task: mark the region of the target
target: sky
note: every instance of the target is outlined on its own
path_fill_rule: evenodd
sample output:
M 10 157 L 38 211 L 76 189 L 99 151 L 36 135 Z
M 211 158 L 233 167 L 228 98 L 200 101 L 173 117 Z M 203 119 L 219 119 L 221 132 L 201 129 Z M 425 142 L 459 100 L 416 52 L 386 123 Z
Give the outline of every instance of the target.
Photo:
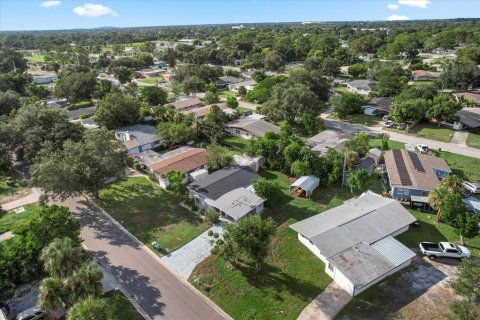
M 441 19 L 458 18 L 480 18 L 480 0 L 343 0 L 145 0 L 89 0 L 85 1 L 73 0 L 0 0 L 0 31 L 15 30 L 44 30 L 90 28 L 95 28 L 108 26 L 121 27 L 184 25 L 203 24 L 240 23 L 269 22 L 328 21 L 393 20 Z

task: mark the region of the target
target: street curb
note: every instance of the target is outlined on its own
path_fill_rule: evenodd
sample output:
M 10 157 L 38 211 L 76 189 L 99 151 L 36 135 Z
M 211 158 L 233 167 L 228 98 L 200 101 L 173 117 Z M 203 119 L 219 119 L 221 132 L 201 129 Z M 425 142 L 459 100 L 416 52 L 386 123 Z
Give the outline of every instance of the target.
M 233 320 L 233 318 L 231 317 L 217 305 L 202 293 L 173 269 L 161 260 L 161 258 L 153 252 L 144 244 L 139 240 L 125 228 L 109 214 L 102 208 L 92 200 L 89 199 L 90 203 L 94 205 L 99 211 L 113 223 L 123 231 L 131 238 L 138 243 L 141 248 L 154 258 L 180 281 L 192 290 L 196 295 L 202 299 L 216 311 L 222 316 L 226 319 Z

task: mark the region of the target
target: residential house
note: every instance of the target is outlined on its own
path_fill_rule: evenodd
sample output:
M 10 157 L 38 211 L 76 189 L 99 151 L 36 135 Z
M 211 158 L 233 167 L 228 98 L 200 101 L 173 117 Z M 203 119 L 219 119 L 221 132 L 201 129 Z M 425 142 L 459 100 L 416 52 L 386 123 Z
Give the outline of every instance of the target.
M 263 137 L 266 131 L 271 131 L 276 133 L 280 133 L 280 127 L 273 124 L 256 115 L 251 115 L 244 118 L 241 118 L 224 124 L 224 130 L 230 134 L 237 137 L 244 139 L 250 139 L 253 137 Z
M 213 105 L 208 105 L 206 106 L 198 107 L 186 110 L 184 110 L 178 111 L 185 114 L 188 114 L 193 113 L 197 119 L 197 120 L 202 121 L 210 111 L 210 110 Z M 226 114 L 230 114 L 235 112 L 234 110 L 228 107 L 227 107 L 226 103 L 217 103 L 219 104 L 214 104 L 216 105 Z
M 452 172 L 445 160 L 441 158 L 429 155 L 412 152 L 403 149 L 401 150 L 390 150 L 385 152 L 384 156 L 386 172 L 390 187 L 390 194 L 392 198 L 399 199 L 405 201 L 410 201 L 411 196 L 428 196 L 430 192 L 440 184 L 440 180 L 447 176 Z
M 194 179 L 191 173 L 203 170 L 208 170 L 207 157 L 207 150 L 202 148 L 194 148 L 186 146 L 161 154 L 157 153 L 156 155 L 149 149 L 145 155 L 140 154 L 136 155 L 137 159 L 141 158 L 140 162 L 144 164 L 152 172 L 154 172 L 158 179 L 159 183 L 162 188 L 166 188 L 170 184 L 166 175 L 171 171 L 177 171 L 185 174 L 185 181 L 193 181 Z
M 239 188 L 250 188 L 255 180 L 261 178 L 255 171 L 248 167 L 227 167 L 214 172 L 208 176 L 200 178 L 188 185 L 189 196 L 201 209 L 210 209 L 213 202 L 229 192 Z
M 360 79 L 361 80 L 354 80 L 347 83 L 347 88 L 350 92 L 357 93 L 363 95 L 368 95 L 372 91 L 374 86 L 374 82 L 373 81 Z
M 247 92 L 253 90 L 255 86 L 257 83 L 256 81 L 252 79 L 253 80 L 248 80 L 232 84 L 228 85 L 229 90 L 234 92 L 238 94 L 240 88 L 243 87 L 245 88 Z
M 230 76 L 224 76 L 219 78 L 217 82 L 217 87 L 222 89 L 226 88 L 230 85 L 236 84 L 237 83 L 242 82 L 242 79 L 236 77 Z
M 203 105 L 201 100 L 198 98 L 191 98 L 189 99 L 181 100 L 171 103 L 172 106 L 174 106 L 175 110 L 179 112 L 187 111 L 192 109 L 201 107 Z
M 156 77 L 160 75 L 165 72 L 163 69 L 142 69 L 144 70 L 137 71 L 136 74 L 140 76 L 145 78 L 152 77 Z
M 49 98 L 51 99 L 47 99 L 46 102 L 47 107 L 56 107 L 63 108 L 67 106 L 67 99 L 63 98 L 62 99 L 54 98 Z
M 480 89 L 474 89 L 476 90 L 460 91 L 456 91 L 452 93 L 452 95 L 458 102 L 462 99 L 466 100 L 471 101 L 473 105 L 471 106 L 480 107 Z
M 149 125 L 136 124 L 116 130 L 115 135 L 116 139 L 122 141 L 130 155 L 135 154 L 151 149 L 161 146 L 165 141 L 156 132 L 156 128 Z
M 319 156 L 324 156 L 329 149 L 334 149 L 341 152 L 345 149 L 345 143 L 350 139 L 354 138 L 354 134 L 349 134 L 334 130 L 325 130 L 312 137 L 307 140 L 307 145 Z
M 441 74 L 441 72 L 435 72 L 423 70 L 415 70 L 411 72 L 413 81 L 433 81 L 438 80 Z
M 34 84 L 48 84 L 53 82 L 57 80 L 58 78 L 59 77 L 55 74 L 48 74 L 44 75 L 32 75 L 32 80 Z
M 251 190 L 244 187 L 240 187 L 224 194 L 217 199 L 212 201 L 208 199 L 206 201 L 209 205 L 211 209 L 220 213 L 220 218 L 231 222 L 235 222 L 244 217 L 255 214 L 261 214 L 264 209 L 264 204 L 265 200 L 258 196 Z
M 96 110 L 96 106 L 93 106 L 89 107 L 72 110 L 70 110 L 66 111 L 68 119 L 71 121 L 80 119 L 86 116 L 87 117 L 89 117 L 95 114 Z
M 453 129 L 458 130 L 471 129 L 480 128 L 480 107 L 465 107 L 460 110 L 455 114 L 458 116 L 458 120 L 454 121 L 453 123 L 449 122 L 441 122 L 444 124 L 451 125 Z
M 348 179 L 349 175 L 361 169 L 363 169 L 367 172 L 368 176 L 372 176 L 376 167 L 379 163 L 381 158 L 382 152 L 379 148 L 371 148 L 364 157 L 360 159 L 360 162 L 352 166 L 349 171 L 344 177 L 344 185 L 349 187 Z
M 371 99 L 366 105 L 362 106 L 362 107 L 364 114 L 369 115 L 382 116 L 387 115 L 390 113 L 390 109 L 393 102 L 392 98 L 386 97 L 378 97 Z
M 398 241 L 394 237 L 408 230 L 410 224 L 417 220 L 399 203 L 393 199 L 383 197 L 368 190 L 360 196 L 346 201 L 341 205 L 289 226 L 298 233 L 298 240 L 314 253 L 321 260 L 325 263 L 325 271 L 341 288 L 354 297 L 389 276 L 409 265 L 416 254 Z
M 296 197 L 300 197 L 309 198 L 315 189 L 318 188 L 320 180 L 318 177 L 311 175 L 309 176 L 303 176 L 298 179 L 293 183 L 291 184 L 289 189 L 290 193 L 295 195 Z

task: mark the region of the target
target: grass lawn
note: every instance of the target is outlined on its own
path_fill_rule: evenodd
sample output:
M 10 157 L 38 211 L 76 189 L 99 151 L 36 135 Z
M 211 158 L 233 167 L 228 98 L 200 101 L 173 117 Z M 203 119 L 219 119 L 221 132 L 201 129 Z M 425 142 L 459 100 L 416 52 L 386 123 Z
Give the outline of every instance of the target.
M 362 114 L 354 114 L 348 115 L 344 118 L 343 119 L 339 119 L 337 116 L 332 114 L 328 116 L 328 119 L 336 120 L 341 120 L 341 121 L 353 124 L 371 126 L 378 125 L 381 119 L 375 116 L 373 116 Z
M 229 90 L 223 90 L 218 92 L 219 97 L 224 98 L 232 97 L 236 97 L 234 92 L 233 92 Z
M 180 205 L 182 199 L 175 195 L 162 189 L 156 184 L 144 177 L 132 177 L 123 179 L 110 183 L 107 188 L 100 191 L 100 197 L 98 204 L 102 207 L 142 242 L 151 248 L 151 242 L 156 241 L 161 244 L 163 254 L 174 251 L 195 238 L 210 227 L 210 224 L 204 221 L 196 214 Z
M 255 273 L 253 264 L 249 261 L 242 261 L 232 270 L 224 260 L 213 255 L 197 266 L 189 280 L 210 298 L 235 319 L 296 319 L 301 310 L 333 280 L 324 271 L 324 264 L 302 244 L 298 241 L 296 233 L 287 226 L 291 224 L 304 219 L 333 207 L 354 196 L 340 186 L 319 188 L 310 199 L 293 198 L 288 191 L 289 184 L 294 180 L 276 171 L 262 170 L 259 174 L 269 179 L 278 181 L 282 188 L 282 193 L 279 200 L 272 204 L 265 214 L 274 218 L 278 225 L 276 232 L 272 240 L 270 251 L 262 270 L 259 274 Z M 378 191 L 379 186 L 372 177 L 371 189 Z
M 44 61 L 45 56 L 43 55 L 34 55 L 30 56 L 26 56 L 25 59 L 30 61 L 39 62 L 44 62 L 45 60 Z
M 389 149 L 396 150 L 405 148 L 405 144 L 404 143 L 392 140 L 389 140 L 388 143 Z M 375 148 L 381 149 L 382 141 L 380 138 L 370 138 L 369 141 L 370 147 Z
M 13 211 L 8 212 L 2 215 L 0 213 L 0 234 L 5 232 L 10 231 L 18 224 L 27 221 L 36 217 L 39 215 L 40 207 L 35 205 L 24 205 L 25 211 L 23 212 L 17 213 Z
M 159 83 L 157 82 L 164 79 L 163 78 L 162 76 L 157 76 L 159 77 L 150 77 L 139 80 L 144 83 L 155 84 Z
M 20 182 L 21 177 L 15 172 L 8 172 L 6 173 L 0 173 L 0 204 L 9 202 L 24 196 L 28 194 L 28 189 L 25 185 Z M 13 177 L 15 180 L 13 187 L 7 186 L 7 177 Z
M 248 140 L 246 140 L 236 137 L 228 135 L 227 135 L 221 140 L 222 144 L 233 147 L 240 150 L 245 150 L 248 144 Z
M 472 181 L 480 181 L 480 159 L 457 154 L 444 151 L 437 151 L 433 150 L 433 154 L 442 158 L 445 159 L 447 163 L 455 174 L 465 179 Z
M 331 89 L 333 92 L 340 93 L 344 93 L 349 92 L 347 88 L 347 86 L 336 86 L 338 87 L 334 87 Z
M 81 100 L 71 104 L 73 105 L 71 107 L 69 110 L 73 110 L 78 109 L 89 107 L 93 105 L 91 100 Z
M 450 142 L 451 138 L 453 137 L 454 131 L 453 129 L 444 127 L 439 127 L 434 124 L 423 122 L 421 122 L 412 129 L 408 130 L 410 134 L 414 134 L 420 137 L 445 142 Z
M 467 141 L 466 140 L 467 145 L 474 148 L 479 148 L 480 150 L 480 133 L 474 133 L 472 132 L 468 134 Z
M 126 320 L 124 319 L 133 320 L 143 320 L 144 318 L 137 310 L 133 305 L 125 296 L 121 291 L 117 290 L 113 290 L 104 294 L 103 298 L 105 298 L 109 307 L 111 308 L 112 312 L 112 320 Z

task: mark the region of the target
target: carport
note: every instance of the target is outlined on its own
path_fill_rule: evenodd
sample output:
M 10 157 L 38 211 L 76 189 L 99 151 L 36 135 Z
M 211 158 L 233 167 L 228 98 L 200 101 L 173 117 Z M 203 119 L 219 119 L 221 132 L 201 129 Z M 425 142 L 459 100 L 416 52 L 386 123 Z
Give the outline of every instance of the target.
M 302 197 L 309 198 L 313 192 L 319 185 L 319 178 L 311 175 L 312 176 L 303 176 L 298 179 L 291 185 L 290 186 L 289 190 L 291 194 L 293 194 L 298 197 Z

